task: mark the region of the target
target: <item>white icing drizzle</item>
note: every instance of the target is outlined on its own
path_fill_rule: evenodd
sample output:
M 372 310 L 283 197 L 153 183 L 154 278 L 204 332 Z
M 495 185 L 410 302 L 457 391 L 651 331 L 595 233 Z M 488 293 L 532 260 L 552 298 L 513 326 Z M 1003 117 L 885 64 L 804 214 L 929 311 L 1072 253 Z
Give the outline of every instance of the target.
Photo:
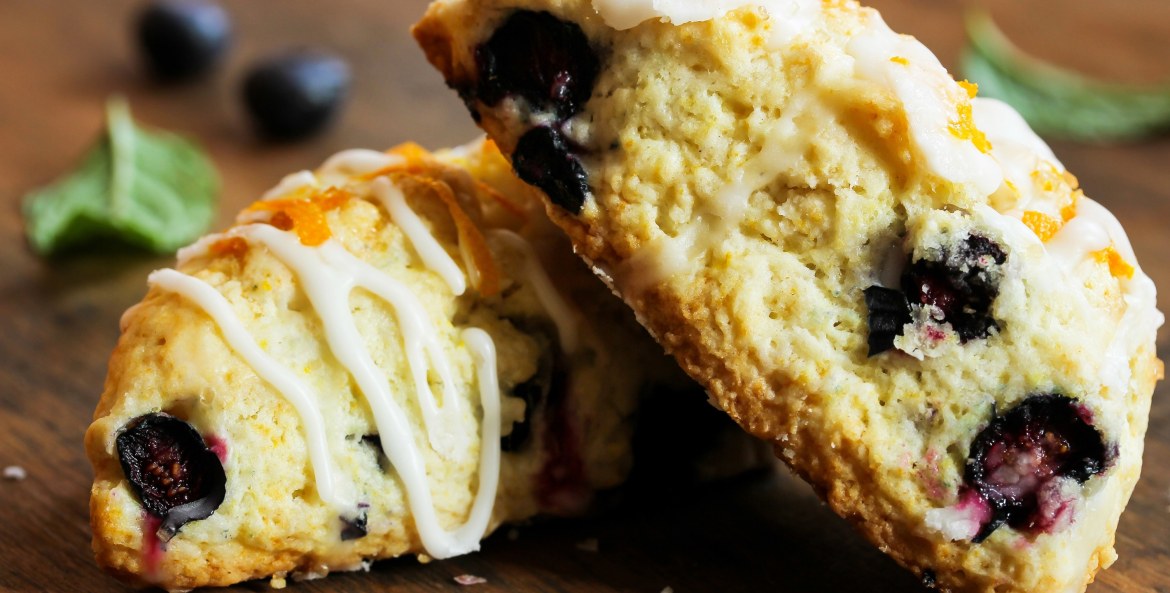
M 466 523 L 458 529 L 453 539 L 467 551 L 477 550 L 491 516 L 499 479 L 501 448 L 501 421 L 499 383 L 497 375 L 497 359 L 495 345 L 489 334 L 478 328 L 463 329 L 462 337 L 475 359 L 477 380 L 483 412 L 478 489 L 476 498 Z
M 807 118 L 815 120 L 831 117 L 811 92 L 796 92 L 780 118 L 767 124 L 761 133 L 762 145 L 759 151 L 731 173 L 731 181 L 708 198 L 701 200 L 697 211 L 675 237 L 660 235 L 643 244 L 622 267 L 623 289 L 630 293 L 637 293 L 700 266 L 702 253 L 717 247 L 719 242 L 740 226 L 748 211 L 751 196 L 788 172 L 795 170 L 809 147 L 808 135 L 802 133 L 797 120 Z
M 177 251 L 176 258 L 178 267 L 182 267 L 193 259 L 207 255 L 212 245 L 224 239 L 225 235 L 221 234 L 209 234 L 201 237 L 191 244 L 181 248 Z
M 353 375 L 378 417 L 379 405 L 386 403 L 386 415 L 398 412 L 385 377 L 371 359 L 354 321 L 348 302 L 350 293 L 356 288 L 364 288 L 393 306 L 404 338 L 404 345 L 425 427 L 432 447 L 446 458 L 467 447 L 466 436 L 451 430 L 455 426 L 454 417 L 462 407 L 455 391 L 455 382 L 445 354 L 423 306 L 414 293 L 404 285 L 351 254 L 332 239 L 315 248 L 304 246 L 294 234 L 266 225 L 250 225 L 233 229 L 228 234 L 238 232 L 249 240 L 264 244 L 297 274 L 307 295 L 322 319 L 328 343 L 334 354 Z M 443 406 L 437 402 L 428 381 L 428 372 L 433 370 L 438 376 L 443 388 Z M 396 437 L 410 433 L 403 417 L 400 421 L 408 430 L 395 432 Z
M 499 395 L 494 346 L 486 333 L 471 328 L 462 335 L 475 357 L 483 417 L 481 430 L 479 483 L 469 520 L 453 532 L 442 529 L 434 507 L 422 454 L 413 442 L 411 425 L 390 391 L 387 379 L 371 358 L 349 307 L 349 296 L 355 288 L 363 288 L 392 305 L 398 321 L 428 439 L 433 449 L 448 459 L 471 449 L 470 437 L 455 430 L 462 408 L 448 361 L 424 308 L 413 291 L 350 253 L 332 238 L 316 248 L 302 245 L 296 235 L 261 223 L 232 228 L 217 239 L 238 236 L 263 245 L 294 271 L 321 320 L 330 350 L 356 380 L 372 410 L 385 452 L 404 484 L 410 510 L 427 554 L 439 559 L 477 550 L 489 520 L 498 485 L 499 463 Z M 172 270 L 156 272 L 159 286 L 187 296 L 211 314 L 233 347 L 271 384 L 295 404 L 307 430 L 323 431 L 320 412 L 304 405 L 313 399 L 288 380 L 290 373 L 265 357 L 218 292 L 200 280 Z M 323 436 L 307 439 L 321 497 L 344 514 L 352 514 L 355 506 L 336 482 L 336 472 Z M 443 390 L 442 406 L 436 401 L 428 381 L 428 371 L 435 371 Z M 188 249 L 186 257 L 193 257 L 213 243 L 210 239 Z
M 951 132 L 950 125 L 957 119 L 956 105 L 968 99 L 934 54 L 913 36 L 895 34 L 876 11 L 867 11 L 865 28 L 846 45 L 846 52 L 854 59 L 857 74 L 860 78 L 877 83 L 891 90 L 903 106 L 912 138 L 927 166 L 941 177 L 957 184 L 971 184 L 980 197 L 989 195 L 1000 186 L 1004 177 L 993 158 L 983 153 L 968 139 L 962 139 Z
M 549 314 L 557 328 L 558 340 L 563 351 L 567 353 L 575 352 L 578 346 L 578 322 L 573 310 L 557 290 L 540 262 L 539 257 L 530 243 L 515 232 L 503 229 L 490 229 L 486 233 L 489 239 L 503 243 L 521 255 L 524 261 L 522 271 L 525 280 L 534 290 L 544 310 Z
M 1112 247 L 1134 270 L 1131 278 L 1118 278 L 1126 306 L 1113 339 L 1105 350 L 1101 373 L 1104 384 L 1115 393 L 1125 393 L 1131 376 L 1130 357 L 1135 350 L 1144 344 L 1152 344 L 1157 330 L 1164 322 L 1164 315 L 1157 310 L 1156 289 L 1151 279 L 1141 270 L 1127 235 L 1118 221 L 1106 208 L 1085 196 L 1077 201 L 1077 215 L 1064 226 L 1046 245 L 1049 254 L 1068 271 L 1096 251 Z
M 993 198 L 993 203 L 1004 213 L 1020 218 L 1026 210 L 1038 211 L 1056 220 L 1062 220 L 1061 204 L 1051 198 L 1051 184 L 1064 175 L 1065 169 L 1046 144 L 1035 134 L 1017 111 L 1005 103 L 995 99 L 977 97 L 972 100 L 973 116 L 976 125 L 986 136 L 992 147 L 991 156 L 998 162 L 1006 182 Z
M 352 513 L 357 503 L 352 483 L 335 468 L 326 437 L 323 417 L 317 405 L 318 396 L 307 384 L 265 352 L 246 329 L 224 296 L 204 281 L 172 269 L 161 269 L 152 273 L 147 280 L 149 284 L 178 294 L 195 303 L 215 321 L 229 346 L 242 357 L 256 372 L 259 377 L 277 389 L 296 410 L 303 424 L 311 463 L 314 469 L 316 486 L 319 496 L 328 504 L 346 514 Z
M 1052 164 L 1062 171 L 1066 170 L 1050 148 L 1030 127 L 1018 111 L 1003 101 L 993 98 L 977 97 L 972 99 L 973 115 L 976 125 L 985 133 L 993 148 L 992 155 L 1005 168 L 1011 166 L 1021 167 L 1042 159 Z M 1025 158 L 1007 158 L 1010 156 L 1019 156 Z M 1033 166 L 1026 173 L 1030 175 Z
M 406 202 L 404 194 L 385 177 L 378 177 L 372 184 L 373 193 L 383 204 L 393 221 L 407 236 L 415 250 L 428 268 L 436 272 L 447 284 L 456 296 L 462 295 L 466 289 L 466 279 L 461 269 L 433 236 L 422 221 Z
M 675 25 L 711 20 L 746 6 L 757 6 L 764 9 L 769 15 L 772 28 L 771 46 L 779 48 L 789 44 L 800 34 L 810 30 L 816 19 L 820 18 L 823 10 L 820 0 L 592 0 L 593 8 L 607 25 L 617 30 L 627 30 L 649 19 L 658 18 Z
M 396 155 L 369 149 L 349 149 L 337 153 L 326 160 L 316 172 L 304 170 L 287 175 L 276 185 L 263 194 L 261 199 L 265 201 L 283 198 L 305 188 L 317 188 L 343 185 L 351 181 L 353 177 L 371 173 L 402 163 L 404 158 Z
M 1081 198 L 1078 202 L 1078 215 L 1067 222 L 1045 245 L 1048 252 L 1066 272 L 1072 273 L 1077 266 L 1094 252 L 1109 248 L 1114 242 L 1106 228 L 1091 216 L 1087 216 L 1082 210 L 1091 203 L 1088 198 Z
M 307 170 L 304 170 L 284 176 L 278 184 L 264 193 L 261 199 L 267 201 L 283 198 L 300 190 L 307 187 L 318 187 L 318 181 L 313 172 Z
M 350 181 L 351 177 L 369 174 L 393 166 L 401 164 L 406 160 L 401 156 L 368 149 L 350 149 L 339 152 L 327 159 L 317 171 L 317 176 L 325 186 L 342 185 Z
M 778 175 L 794 169 L 804 158 L 809 144 L 807 136 L 801 133 L 797 120 L 814 110 L 818 116 L 832 117 L 822 112 L 812 94 L 807 92 L 796 92 L 790 99 L 780 118 L 769 125 L 763 133 L 763 143 L 759 152 L 744 165 L 733 172 L 736 178 L 732 183 L 722 188 L 710 203 L 712 214 L 719 219 L 717 225 L 724 232 L 738 227 L 746 214 L 751 195 L 775 180 Z
M 903 105 L 912 139 L 927 167 L 941 177 L 957 184 L 970 184 L 980 196 L 989 195 L 999 187 L 1002 177 L 994 161 L 967 139 L 960 138 L 951 132 L 951 125 L 957 116 L 954 106 L 968 99 L 932 52 L 912 36 L 900 35 L 892 31 L 876 11 L 865 11 L 866 26 L 848 42 L 845 51 L 854 61 L 855 74 L 861 79 L 876 83 L 890 90 Z M 610 27 L 620 30 L 628 29 L 646 20 L 657 17 L 677 25 L 690 22 L 712 20 L 744 6 L 758 6 L 768 13 L 771 32 L 768 44 L 773 51 L 782 50 L 803 35 L 815 33 L 825 16 L 821 0 L 713 0 L 702 2 L 687 0 L 593 0 L 594 9 Z
M 636 295 L 653 286 L 661 284 L 698 266 L 700 261 L 689 255 L 696 250 L 697 238 L 703 228 L 702 224 L 689 224 L 676 238 L 663 234 L 644 243 L 626 260 L 620 266 L 616 273 L 623 295 L 628 298 Z
M 1034 172 L 1047 169 L 1061 175 L 1066 170 L 1047 145 L 1012 107 L 998 100 L 977 98 L 972 101 L 975 123 L 987 136 L 993 147 L 991 154 L 1000 165 L 1004 177 L 1014 185 L 1021 196 L 1014 205 L 1000 214 L 1018 220 L 1026 210 L 1037 210 L 1059 219 L 1060 212 L 1052 197 L 1039 190 L 1032 177 Z M 1079 264 L 1096 252 L 1113 247 L 1123 259 L 1135 269 L 1133 278 L 1119 280 L 1127 302 L 1127 317 L 1130 309 L 1153 313 L 1158 319 L 1153 327 L 1161 326 L 1161 316 L 1156 310 L 1156 298 L 1152 283 L 1141 270 L 1128 236 L 1119 222 L 1108 210 L 1092 199 L 1080 195 L 1076 202 L 1076 213 L 1044 246 L 1048 254 L 1066 274 L 1073 274 Z M 1142 314 L 1148 323 L 1155 318 Z M 1121 324 L 1130 324 L 1125 317 Z

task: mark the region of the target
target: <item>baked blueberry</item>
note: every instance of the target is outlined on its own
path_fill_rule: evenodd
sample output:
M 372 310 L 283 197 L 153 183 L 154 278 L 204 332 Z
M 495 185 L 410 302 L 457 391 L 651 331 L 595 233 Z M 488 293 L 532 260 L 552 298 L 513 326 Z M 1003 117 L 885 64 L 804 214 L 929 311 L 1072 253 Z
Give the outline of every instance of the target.
M 152 413 L 134 419 L 116 436 L 116 446 L 124 473 L 132 488 L 148 513 L 162 520 L 158 536 L 165 541 L 177 533 L 184 524 L 210 516 L 221 504 L 225 496 L 226 476 L 218 456 L 210 449 L 197 431 L 187 422 L 165 413 Z
M 962 342 L 988 337 L 999 326 L 990 314 L 991 306 L 998 293 L 998 275 L 995 270 L 1006 262 L 1006 253 L 990 239 L 979 235 L 970 235 L 952 249 L 941 252 L 939 259 L 923 259 L 912 262 L 902 274 L 902 288 L 910 304 L 929 307 L 937 314 L 941 314 L 939 321 L 950 323 Z
M 381 439 L 379 434 L 368 434 L 361 437 L 361 443 L 368 448 L 377 461 L 380 469 L 385 473 L 390 473 L 392 470 L 392 465 L 386 455 L 382 445 Z
M 941 250 L 933 257 L 909 261 L 900 277 L 901 291 L 873 285 L 864 291 L 868 311 L 869 337 L 869 355 L 873 356 L 894 347 L 895 338 L 903 334 L 905 326 L 915 318 L 913 312 L 925 309 L 932 324 L 949 324 L 963 344 L 973 339 L 987 338 L 999 326 L 991 314 L 992 304 L 997 296 L 1002 264 L 1006 263 L 1007 255 L 999 245 L 986 237 L 972 234 L 951 248 Z M 926 327 L 931 337 L 944 337 L 941 327 Z
M 258 131 L 265 137 L 276 140 L 290 140 L 308 136 L 322 130 L 338 113 L 348 91 L 350 72 L 346 62 L 337 56 L 316 52 L 295 52 L 274 57 L 258 64 L 250 70 L 244 81 L 243 96 L 246 108 Z
M 911 322 L 910 308 L 905 296 L 899 290 L 876 286 L 872 286 L 864 291 L 865 300 L 867 305 L 869 330 L 868 343 L 869 348 L 868 355 L 872 356 L 893 348 L 895 338 L 902 333 L 904 325 Z
M 533 376 L 513 388 L 512 395 L 523 399 L 525 403 L 525 408 L 523 420 L 513 423 L 511 432 L 501 439 L 502 450 L 509 452 L 515 452 L 523 449 L 530 439 L 533 418 L 538 409 L 542 409 L 549 398 L 549 392 L 553 385 L 553 375 L 558 370 L 554 368 L 557 357 L 548 349 L 556 346 L 548 345 L 540 357 L 537 371 Z
M 513 167 L 518 177 L 544 191 L 553 203 L 574 214 L 579 213 L 590 193 L 587 173 L 564 137 L 558 130 L 547 127 L 538 127 L 530 130 L 521 137 L 512 156 Z
M 579 26 L 559 19 L 548 13 L 523 10 L 511 14 L 486 42 L 476 48 L 478 83 L 475 92 L 478 99 L 488 106 L 494 106 L 511 94 L 526 99 L 533 111 L 555 113 L 561 121 L 580 111 L 590 96 L 600 68 L 599 60 Z
M 1052 495 L 1063 478 L 1083 483 L 1093 476 L 1104 472 L 1116 456 L 1116 451 L 1107 445 L 1099 431 L 1085 418 L 1089 417 L 1075 400 L 1059 394 L 1041 394 L 1032 396 L 1006 413 L 994 416 L 990 423 L 973 441 L 965 470 L 964 487 L 973 491 L 990 506 L 990 520 L 984 524 L 974 541 L 980 542 L 1002 525 L 1025 531 L 1041 531 L 1052 526 L 1052 518 L 1061 514 L 1068 500 Z
M 368 521 L 368 504 L 360 503 L 356 516 L 350 517 L 340 517 L 342 525 L 339 538 L 343 541 L 349 541 L 365 537 L 368 533 L 367 527 Z
M 137 41 L 144 60 L 151 75 L 160 80 L 169 81 L 192 78 L 207 72 L 224 54 L 230 42 L 231 28 L 230 21 L 225 11 L 217 3 L 200 0 L 160 0 L 145 7 L 139 15 L 136 24 Z

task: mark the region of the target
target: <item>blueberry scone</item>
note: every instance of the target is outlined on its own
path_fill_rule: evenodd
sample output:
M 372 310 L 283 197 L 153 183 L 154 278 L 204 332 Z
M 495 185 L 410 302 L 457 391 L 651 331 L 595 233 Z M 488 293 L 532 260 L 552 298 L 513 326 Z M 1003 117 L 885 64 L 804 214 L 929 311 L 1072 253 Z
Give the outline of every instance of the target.
M 776 453 L 872 542 L 931 585 L 947 591 L 1078 592 L 1114 560 L 1115 526 L 1138 478 L 1151 393 L 1163 370 L 1153 343 L 1162 318 L 1155 305 L 1155 292 L 1115 217 L 1079 191 L 1076 180 L 1009 106 L 976 97 L 976 86 L 954 80 L 931 52 L 912 37 L 893 33 L 877 12 L 847 0 L 732 0 L 725 2 L 626 0 L 436 0 L 413 35 L 477 121 L 507 154 L 518 176 L 544 191 L 551 215 L 595 271 L 629 304 L 652 334 L 742 427 L 774 444 Z
M 95 473 L 90 510 L 98 563 L 129 580 L 176 590 L 231 583 L 272 575 L 275 582 L 367 567 L 370 560 L 407 554 L 443 558 L 469 552 L 498 524 L 542 514 L 570 515 L 586 509 L 594 492 L 618 485 L 630 470 L 633 414 L 643 394 L 677 388 L 680 372 L 570 250 L 562 234 L 550 224 L 534 191 L 513 176 L 507 162 L 489 141 L 433 155 L 410 145 L 386 153 L 358 150 L 338 153 L 315 172 L 296 172 L 239 215 L 235 225 L 179 251 L 177 267 L 153 272 L 145 300 L 128 310 L 86 445 Z

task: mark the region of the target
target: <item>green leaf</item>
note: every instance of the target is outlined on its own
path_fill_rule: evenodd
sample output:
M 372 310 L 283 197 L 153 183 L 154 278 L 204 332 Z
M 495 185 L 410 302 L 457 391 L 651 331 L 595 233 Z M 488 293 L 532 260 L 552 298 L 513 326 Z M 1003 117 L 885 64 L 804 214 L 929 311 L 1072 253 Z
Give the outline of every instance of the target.
M 135 125 L 125 101 L 112 98 L 107 104 L 107 129 L 76 170 L 45 187 L 35 190 L 25 197 L 23 209 L 29 243 L 38 252 L 45 255 L 103 242 L 121 243 L 160 253 L 168 253 L 193 241 L 206 231 L 214 218 L 219 185 L 218 174 L 208 157 L 190 141 L 170 133 L 143 129 Z
M 962 58 L 961 67 L 966 77 L 979 85 L 981 95 L 1001 99 L 1016 108 L 1039 133 L 1081 140 L 1102 141 L 1134 139 L 1170 130 L 1170 85 L 1132 86 L 1099 81 L 1040 60 L 1023 52 L 1008 40 L 984 11 L 968 12 L 966 23 L 968 45 Z

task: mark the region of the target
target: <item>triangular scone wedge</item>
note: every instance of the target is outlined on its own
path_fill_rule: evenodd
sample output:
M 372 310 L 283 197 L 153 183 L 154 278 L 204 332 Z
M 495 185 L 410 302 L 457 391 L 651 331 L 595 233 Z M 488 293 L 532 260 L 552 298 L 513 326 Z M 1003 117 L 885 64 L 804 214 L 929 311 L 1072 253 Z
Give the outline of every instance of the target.
M 1114 530 L 1139 474 L 1151 390 L 1163 371 L 1153 343 L 1163 316 L 1155 309 L 1155 292 L 1115 218 L 1079 191 L 1075 180 L 1013 110 L 1001 103 L 975 98 L 975 86 L 956 82 L 919 41 L 890 31 L 877 12 L 847 0 L 788 0 L 705 3 L 598 0 L 437 0 L 413 31 L 424 50 L 523 178 L 546 192 L 551 213 L 580 253 L 632 308 L 652 333 L 745 429 L 774 443 L 777 454 L 876 545 L 935 587 L 951 591 L 1078 592 L 1115 559 Z
M 536 193 L 512 175 L 507 162 L 489 141 L 432 155 L 411 144 L 385 153 L 364 150 L 342 151 L 316 171 L 293 174 L 239 216 L 236 225 L 180 251 L 177 267 L 152 273 L 147 297 L 123 316 L 121 336 L 85 446 L 96 472 L 90 508 L 98 564 L 129 580 L 179 591 L 273 575 L 274 581 L 368 567 L 370 560 L 407 554 L 443 558 L 478 549 L 480 540 L 502 522 L 522 520 L 538 513 L 567 515 L 585 511 L 595 491 L 619 485 L 630 469 L 633 414 L 649 385 L 679 386 L 676 368 L 570 250 L 562 234 L 548 222 Z

